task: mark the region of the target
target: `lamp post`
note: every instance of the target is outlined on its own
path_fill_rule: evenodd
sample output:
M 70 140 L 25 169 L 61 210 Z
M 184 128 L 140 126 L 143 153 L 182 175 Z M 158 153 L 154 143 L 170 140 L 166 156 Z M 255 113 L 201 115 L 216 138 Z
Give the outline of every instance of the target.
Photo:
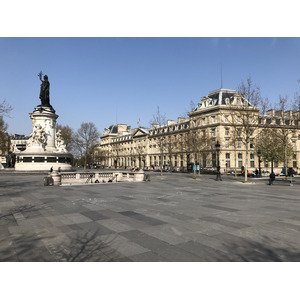
M 259 176 L 258 176 L 260 179 L 261 175 L 261 151 L 259 150 L 258 149 L 257 154 L 259 161 Z
M 217 142 L 215 145 L 216 150 L 217 168 L 217 174 L 216 181 L 222 181 L 220 170 L 220 163 L 219 159 L 220 145 L 218 141 Z

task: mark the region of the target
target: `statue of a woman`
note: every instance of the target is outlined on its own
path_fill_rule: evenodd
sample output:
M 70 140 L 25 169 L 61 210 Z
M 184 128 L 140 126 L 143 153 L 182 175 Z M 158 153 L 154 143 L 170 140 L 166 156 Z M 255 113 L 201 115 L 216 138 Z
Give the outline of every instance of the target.
M 46 75 L 44 76 L 44 80 L 42 80 L 42 73 L 41 71 L 38 75 L 40 79 L 42 82 L 40 91 L 40 95 L 39 97 L 43 106 L 50 106 L 50 96 L 49 98 L 50 91 L 49 93 L 50 87 L 50 82 L 48 80 L 48 76 Z

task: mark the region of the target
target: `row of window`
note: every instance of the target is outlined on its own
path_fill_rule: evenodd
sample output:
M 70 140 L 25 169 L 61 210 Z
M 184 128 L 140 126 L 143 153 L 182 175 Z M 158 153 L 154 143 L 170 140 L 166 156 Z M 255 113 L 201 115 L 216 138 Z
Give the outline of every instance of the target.
M 230 153 L 226 153 L 225 156 L 226 168 L 230 168 L 235 167 L 236 162 L 239 169 L 243 166 L 243 154 L 238 152 L 237 161 L 232 161 Z M 159 166 L 162 164 L 166 166 L 170 165 L 171 156 L 163 155 L 163 161 L 161 161 L 161 156 L 157 155 L 153 155 L 155 156 L 150 156 L 150 166 Z M 126 158 L 120 158 L 118 163 L 123 166 L 132 166 L 139 160 L 145 164 L 145 157 L 130 157 Z M 179 156 L 175 155 L 171 165 L 174 167 L 185 167 L 184 160 L 184 155 Z M 255 163 L 255 157 L 254 153 L 250 153 L 250 167 L 252 168 L 259 167 Z M 215 167 L 216 165 L 216 156 L 213 152 L 212 157 L 212 166 Z M 296 154 L 293 157 L 293 168 L 297 167 Z M 270 167 L 270 166 L 268 161 L 263 161 L 261 165 L 263 167 Z M 206 159 L 204 158 L 201 163 L 201 167 L 207 167 L 206 163 Z M 190 162 L 190 156 L 188 153 L 186 156 L 186 163 L 189 164 Z M 278 162 L 274 162 L 274 167 L 277 168 L 278 166 Z M 195 159 L 198 165 L 199 163 L 197 155 L 196 155 Z M 115 161 L 113 158 L 111 162 Z
M 159 128 L 150 130 L 149 133 L 151 135 L 161 134 L 170 132 L 179 130 L 188 129 L 189 127 L 189 126 L 188 122 L 185 122 L 185 123 L 177 125 L 170 126 L 166 127 Z

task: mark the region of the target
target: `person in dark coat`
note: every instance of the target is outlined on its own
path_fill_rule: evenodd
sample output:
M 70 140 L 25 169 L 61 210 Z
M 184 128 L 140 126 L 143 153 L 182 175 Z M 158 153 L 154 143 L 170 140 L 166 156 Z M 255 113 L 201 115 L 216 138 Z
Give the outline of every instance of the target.
M 273 185 L 273 183 L 275 179 L 275 173 L 273 172 L 271 172 L 270 176 L 268 177 L 270 177 L 269 181 L 269 185 Z

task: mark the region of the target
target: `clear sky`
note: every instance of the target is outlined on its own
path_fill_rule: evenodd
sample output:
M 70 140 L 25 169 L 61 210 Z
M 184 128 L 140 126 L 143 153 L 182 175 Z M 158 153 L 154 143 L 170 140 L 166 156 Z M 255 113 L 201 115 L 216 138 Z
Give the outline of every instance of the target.
M 59 116 L 58 123 L 71 126 L 76 131 L 82 122 L 94 122 L 100 132 L 113 123 L 124 123 L 136 128 L 139 118 L 141 126 L 147 127 L 158 105 L 168 118 L 175 120 L 187 110 L 191 100 L 196 103 L 211 91 L 221 87 L 221 63 L 223 72 L 223 88 L 236 89 L 240 82 L 251 76 L 255 84 L 261 87 L 262 95 L 269 98 L 272 102 L 277 102 L 279 94 L 287 95 L 291 100 L 298 88 L 297 80 L 300 79 L 300 38 L 175 38 L 87 38 L 23 38 L 0 38 L 0 100 L 5 100 L 14 107 L 10 117 L 5 119 L 9 126 L 8 132 L 30 135 L 32 127 L 28 113 L 33 111 L 34 107 L 40 104 L 39 93 L 41 83 L 37 75 L 41 71 L 49 76 L 50 86 L 50 102 Z

